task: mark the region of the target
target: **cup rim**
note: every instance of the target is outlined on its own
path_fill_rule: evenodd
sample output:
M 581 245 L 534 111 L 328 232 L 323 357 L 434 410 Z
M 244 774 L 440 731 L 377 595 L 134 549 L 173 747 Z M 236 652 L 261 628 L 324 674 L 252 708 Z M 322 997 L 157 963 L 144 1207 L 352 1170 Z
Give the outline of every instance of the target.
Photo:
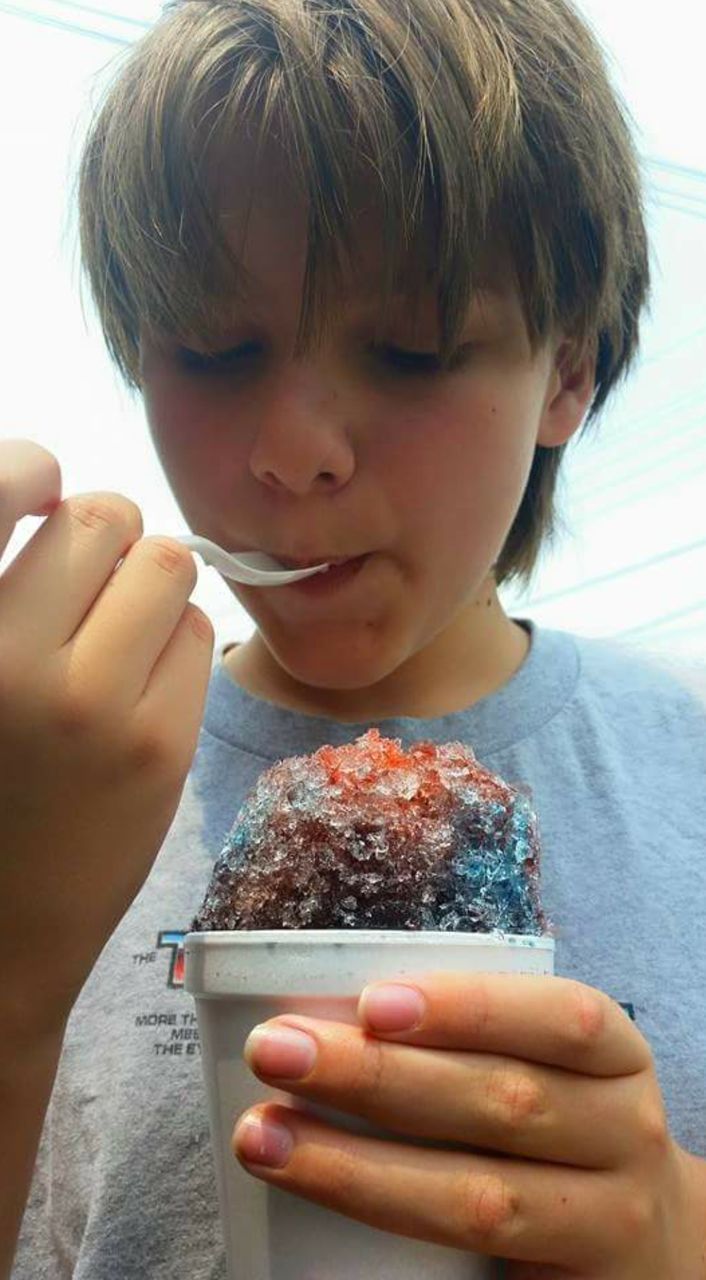
M 187 932 L 183 943 L 190 948 L 239 946 L 243 947 L 272 946 L 279 944 L 313 947 L 322 946 L 353 947 L 371 944 L 389 946 L 429 945 L 442 943 L 451 946 L 513 946 L 530 948 L 555 949 L 555 938 L 548 934 L 536 935 L 503 933 L 499 931 L 479 933 L 436 930 L 273 929 L 269 930 L 220 930 Z

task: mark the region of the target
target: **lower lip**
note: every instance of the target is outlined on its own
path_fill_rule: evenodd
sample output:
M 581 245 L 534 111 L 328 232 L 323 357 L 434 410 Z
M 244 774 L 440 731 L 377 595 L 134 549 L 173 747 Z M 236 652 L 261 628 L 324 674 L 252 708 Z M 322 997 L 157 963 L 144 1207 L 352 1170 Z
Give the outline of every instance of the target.
M 348 561 L 341 565 L 320 573 L 276 589 L 296 592 L 301 595 L 314 596 L 326 596 L 340 590 L 357 576 L 365 562 L 369 559 L 369 554 Z

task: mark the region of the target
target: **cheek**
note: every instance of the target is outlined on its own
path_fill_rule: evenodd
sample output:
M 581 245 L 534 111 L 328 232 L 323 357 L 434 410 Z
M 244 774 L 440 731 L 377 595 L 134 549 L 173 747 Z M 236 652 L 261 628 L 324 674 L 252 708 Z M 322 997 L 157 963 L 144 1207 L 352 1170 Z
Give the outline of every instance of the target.
M 485 530 L 490 541 L 507 531 L 519 505 L 532 462 L 535 440 L 532 432 L 517 412 L 497 397 L 464 397 L 434 410 L 419 410 L 405 431 L 387 438 L 379 458 L 380 474 L 387 477 L 386 488 L 397 512 L 402 515 L 407 530 L 416 530 L 419 540 L 445 541 L 449 536 L 478 538 Z
M 224 430 L 220 421 L 215 422 L 187 386 L 157 387 L 146 390 L 143 397 L 151 436 L 165 473 L 177 495 L 184 495 L 190 490 L 200 490 L 206 484 L 208 499 L 216 506 L 223 495 L 232 494 L 236 476 L 242 464 L 233 447 L 233 438 L 224 451 Z

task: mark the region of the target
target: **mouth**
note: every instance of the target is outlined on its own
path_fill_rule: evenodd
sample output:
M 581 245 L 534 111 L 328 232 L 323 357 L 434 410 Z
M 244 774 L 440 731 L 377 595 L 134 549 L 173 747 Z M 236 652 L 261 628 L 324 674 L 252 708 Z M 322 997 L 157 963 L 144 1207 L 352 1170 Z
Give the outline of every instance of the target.
M 328 569 L 285 586 L 278 588 L 290 601 L 294 599 L 307 600 L 311 602 L 324 600 L 332 606 L 334 598 L 340 595 L 344 598 L 348 587 L 352 587 L 368 562 L 374 558 L 370 552 L 360 556 L 350 558 L 330 560 Z M 303 563 L 300 559 L 297 564 L 300 568 Z M 325 563 L 325 559 L 313 563 Z M 307 567 L 313 562 L 307 560 Z
M 335 557 L 324 554 L 318 556 L 303 558 L 290 557 L 274 553 L 270 553 L 287 569 L 304 569 L 312 567 L 316 565 L 327 564 L 333 567 L 337 567 L 345 564 L 352 560 L 362 558 L 358 556 Z

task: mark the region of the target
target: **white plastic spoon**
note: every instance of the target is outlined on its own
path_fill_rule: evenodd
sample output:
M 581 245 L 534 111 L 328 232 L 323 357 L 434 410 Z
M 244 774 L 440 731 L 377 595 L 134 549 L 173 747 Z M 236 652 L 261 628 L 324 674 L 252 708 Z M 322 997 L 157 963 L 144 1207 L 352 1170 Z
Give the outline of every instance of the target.
M 174 540 L 182 543 L 201 556 L 205 563 L 215 568 L 231 579 L 246 585 L 267 586 L 285 585 L 324 571 L 329 568 L 328 563 L 297 570 L 287 570 L 279 561 L 263 552 L 241 552 L 236 555 L 228 552 L 210 540 L 196 535 L 177 535 Z

